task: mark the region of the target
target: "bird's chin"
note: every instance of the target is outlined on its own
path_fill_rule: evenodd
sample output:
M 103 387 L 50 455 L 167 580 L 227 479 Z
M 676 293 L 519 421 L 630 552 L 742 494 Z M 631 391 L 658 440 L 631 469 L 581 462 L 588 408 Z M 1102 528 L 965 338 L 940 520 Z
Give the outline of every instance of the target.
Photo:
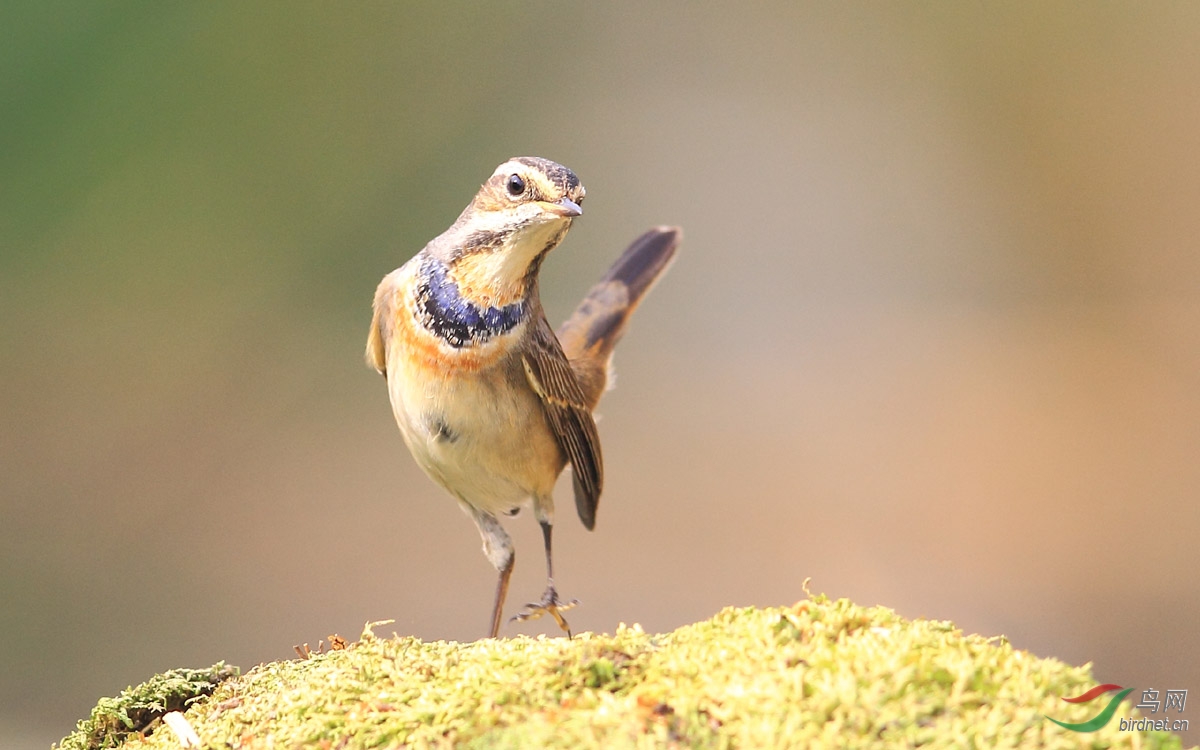
M 513 235 L 513 245 L 522 248 L 516 253 L 532 258 L 554 248 L 560 241 L 573 222 L 573 217 L 555 216 L 543 216 L 538 220 L 531 222 Z

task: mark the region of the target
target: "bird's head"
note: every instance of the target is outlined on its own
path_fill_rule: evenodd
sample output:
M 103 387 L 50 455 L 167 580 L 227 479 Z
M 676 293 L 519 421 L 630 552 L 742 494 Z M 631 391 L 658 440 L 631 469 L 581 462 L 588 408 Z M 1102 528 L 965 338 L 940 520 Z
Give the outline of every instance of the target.
M 457 283 L 476 299 L 487 299 L 498 303 L 524 295 L 536 275 L 543 257 L 560 242 L 575 218 L 581 215 L 585 189 L 571 170 L 553 161 L 536 157 L 515 157 L 501 164 L 484 184 L 450 230 L 432 243 L 428 249 L 446 263 Z
M 484 184 L 466 211 L 480 215 L 487 215 L 489 222 L 494 221 L 514 227 L 526 227 L 543 223 L 558 224 L 564 221 L 569 225 L 570 220 L 582 214 L 581 206 L 586 192 L 575 174 L 569 169 L 555 162 L 537 157 L 515 157 L 501 164 Z

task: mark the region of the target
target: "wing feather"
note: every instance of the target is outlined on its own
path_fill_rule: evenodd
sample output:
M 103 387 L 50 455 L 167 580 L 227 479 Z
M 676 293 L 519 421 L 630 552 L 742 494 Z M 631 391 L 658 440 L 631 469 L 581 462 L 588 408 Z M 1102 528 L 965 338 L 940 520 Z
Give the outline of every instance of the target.
M 386 344 L 390 331 L 392 308 L 391 302 L 393 287 L 391 281 L 392 275 L 390 274 L 381 281 L 377 288 L 373 304 L 373 315 L 369 331 L 365 354 L 366 362 L 380 373 L 386 375 L 387 363 Z
M 542 316 L 533 332 L 532 345 L 523 356 L 524 368 L 531 387 L 539 397 L 555 438 L 571 463 L 574 477 L 576 507 L 582 522 L 589 530 L 594 528 L 596 511 L 603 484 L 602 454 L 596 425 L 583 393 L 569 362 L 547 322 Z

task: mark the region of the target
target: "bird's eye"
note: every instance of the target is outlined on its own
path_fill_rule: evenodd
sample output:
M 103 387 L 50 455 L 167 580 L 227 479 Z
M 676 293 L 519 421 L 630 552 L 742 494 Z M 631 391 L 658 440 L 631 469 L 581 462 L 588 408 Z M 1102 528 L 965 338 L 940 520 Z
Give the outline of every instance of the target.
M 512 174 L 508 179 L 506 185 L 507 192 L 514 197 L 521 195 L 525 190 L 526 185 L 524 180 L 518 174 Z

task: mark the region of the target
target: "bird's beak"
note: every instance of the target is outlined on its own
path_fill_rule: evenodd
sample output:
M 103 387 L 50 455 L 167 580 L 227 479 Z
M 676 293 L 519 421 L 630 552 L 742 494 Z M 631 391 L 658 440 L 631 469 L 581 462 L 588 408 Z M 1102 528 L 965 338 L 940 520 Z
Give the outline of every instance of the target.
M 582 209 L 578 204 L 566 197 L 554 202 L 541 202 L 543 209 L 547 212 L 563 218 L 573 218 L 582 215 Z

